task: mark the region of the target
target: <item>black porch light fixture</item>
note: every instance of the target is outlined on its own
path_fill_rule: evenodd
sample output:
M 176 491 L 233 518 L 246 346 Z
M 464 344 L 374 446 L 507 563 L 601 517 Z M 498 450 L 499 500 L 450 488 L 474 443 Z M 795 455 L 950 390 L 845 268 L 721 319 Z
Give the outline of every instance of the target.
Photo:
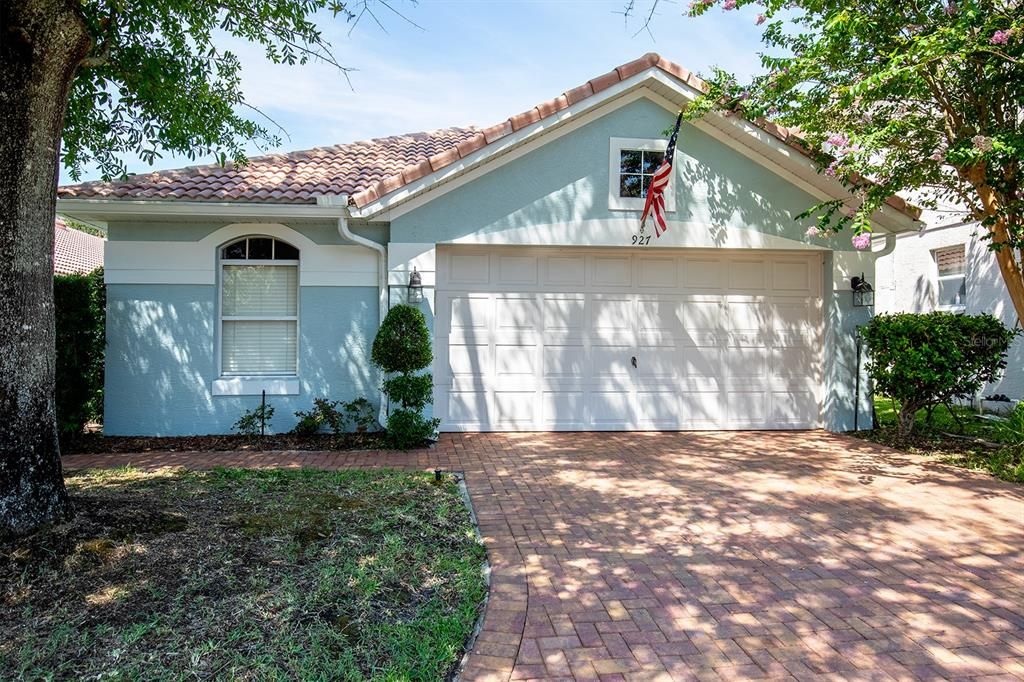
M 872 285 L 867 281 L 862 273 L 861 275 L 852 277 L 851 281 L 851 285 L 854 307 L 870 307 L 874 305 L 874 293 Z
M 422 277 L 415 267 L 409 277 L 407 302 L 411 304 L 420 303 L 423 299 L 423 290 Z

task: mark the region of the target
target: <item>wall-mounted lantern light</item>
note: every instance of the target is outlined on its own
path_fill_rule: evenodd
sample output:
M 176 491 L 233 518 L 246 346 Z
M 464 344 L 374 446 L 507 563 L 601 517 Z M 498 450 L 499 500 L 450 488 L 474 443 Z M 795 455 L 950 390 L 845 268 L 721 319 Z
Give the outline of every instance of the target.
M 867 281 L 862 273 L 861 275 L 852 277 L 851 281 L 851 285 L 854 307 L 870 307 L 874 305 L 874 293 L 872 285 Z
M 423 299 L 423 287 L 421 275 L 414 266 L 413 272 L 409 275 L 408 290 L 408 295 L 407 299 L 408 303 L 413 304 L 420 303 Z

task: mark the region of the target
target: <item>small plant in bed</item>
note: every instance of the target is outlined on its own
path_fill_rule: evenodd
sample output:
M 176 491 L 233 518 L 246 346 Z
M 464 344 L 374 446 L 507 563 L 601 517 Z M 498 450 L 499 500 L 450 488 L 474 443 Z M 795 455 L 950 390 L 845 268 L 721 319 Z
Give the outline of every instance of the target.
M 221 469 L 202 473 L 165 470 L 155 472 L 121 469 L 69 473 L 67 484 L 79 513 L 73 521 L 16 541 L 0 543 L 0 665 L 6 677 L 33 679 L 395 679 L 438 680 L 449 675 L 458 661 L 484 598 L 483 554 L 454 481 L 436 485 L 429 475 L 382 470 L 341 472 Z

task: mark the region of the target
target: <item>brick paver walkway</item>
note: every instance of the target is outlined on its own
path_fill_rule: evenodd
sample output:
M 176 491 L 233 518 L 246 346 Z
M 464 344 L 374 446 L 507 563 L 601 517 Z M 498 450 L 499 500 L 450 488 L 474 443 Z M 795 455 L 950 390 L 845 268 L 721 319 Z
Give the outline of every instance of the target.
M 445 435 L 436 450 L 407 453 L 156 454 L 67 457 L 66 467 L 122 464 L 356 467 L 391 466 L 464 471 L 493 567 L 493 584 L 484 626 L 463 679 L 740 679 L 751 678 L 920 679 L 959 678 L 1024 679 L 1024 488 L 850 439 L 818 432 L 757 433 Z

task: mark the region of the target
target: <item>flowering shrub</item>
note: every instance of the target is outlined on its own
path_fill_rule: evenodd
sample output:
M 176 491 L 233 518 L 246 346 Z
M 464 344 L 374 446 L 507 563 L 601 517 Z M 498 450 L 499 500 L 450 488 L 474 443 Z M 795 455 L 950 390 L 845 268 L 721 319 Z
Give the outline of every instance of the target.
M 975 316 L 941 312 L 923 314 L 909 313 L 877 316 L 861 330 L 869 355 L 867 369 L 875 385 L 875 390 L 900 402 L 898 425 L 900 436 L 906 436 L 913 430 L 917 411 L 941 404 L 949 404 L 952 400 L 972 398 L 986 383 L 997 379 L 1006 365 L 1006 353 L 1017 331 L 1008 329 L 996 318 L 988 314 Z

